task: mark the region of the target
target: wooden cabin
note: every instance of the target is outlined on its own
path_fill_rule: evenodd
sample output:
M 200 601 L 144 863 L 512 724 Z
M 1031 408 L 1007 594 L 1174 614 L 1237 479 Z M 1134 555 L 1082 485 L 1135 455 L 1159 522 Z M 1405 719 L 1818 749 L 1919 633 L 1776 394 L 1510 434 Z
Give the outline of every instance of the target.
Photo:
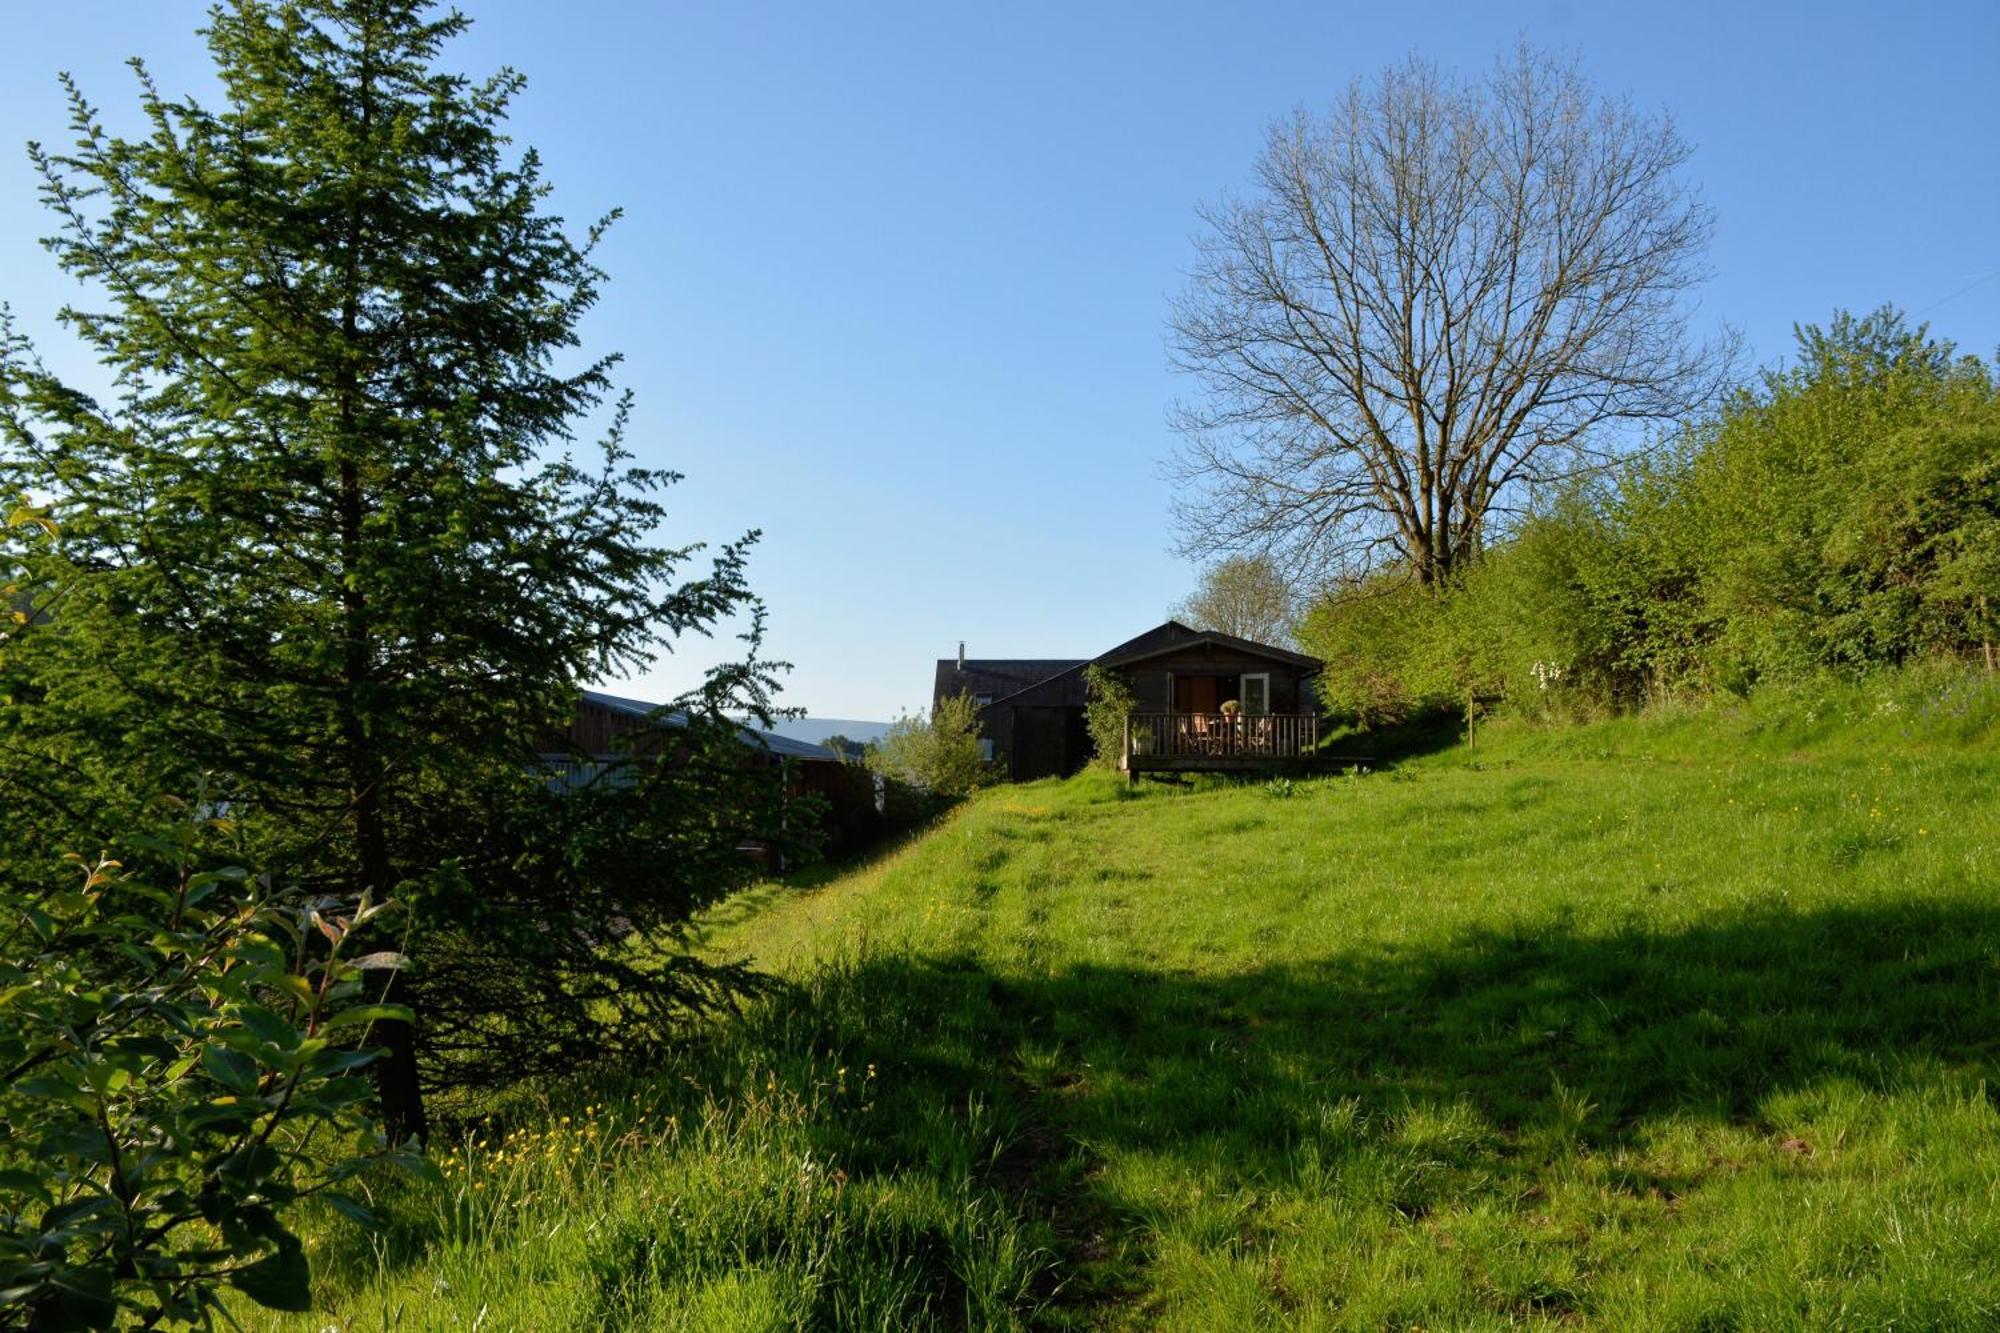
M 1093 666 L 1121 677 L 1135 698 L 1119 766 L 1130 775 L 1153 771 L 1251 771 L 1280 768 L 1308 759 L 1318 746 L 1319 718 L 1311 682 L 1323 665 L 1318 659 L 1284 648 L 1199 629 L 1172 620 L 1090 659 L 968 659 L 964 654 L 937 662 L 933 701 L 968 693 L 979 706 L 982 739 L 1015 782 L 1071 774 L 1091 759 L 1091 742 L 1085 725 L 1086 669 Z

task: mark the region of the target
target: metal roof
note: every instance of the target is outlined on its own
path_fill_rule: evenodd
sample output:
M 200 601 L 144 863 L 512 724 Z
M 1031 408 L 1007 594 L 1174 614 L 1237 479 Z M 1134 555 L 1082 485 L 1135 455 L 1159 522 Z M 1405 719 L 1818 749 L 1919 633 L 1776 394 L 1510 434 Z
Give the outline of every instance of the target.
M 739 733 L 745 744 L 778 756 L 824 762 L 844 762 L 840 755 L 828 747 L 797 740 L 743 725 L 739 727 Z M 661 711 L 661 705 L 586 689 L 581 692 L 583 700 L 598 707 L 661 726 L 684 727 L 687 723 L 686 713 L 678 711 Z

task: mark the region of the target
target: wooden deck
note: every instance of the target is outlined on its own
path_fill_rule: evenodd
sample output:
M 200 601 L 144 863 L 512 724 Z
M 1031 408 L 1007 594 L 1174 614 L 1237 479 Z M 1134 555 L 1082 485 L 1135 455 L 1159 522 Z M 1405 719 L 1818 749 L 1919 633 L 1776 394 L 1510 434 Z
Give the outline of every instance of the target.
M 1311 757 L 1319 741 L 1319 717 L 1308 714 L 1233 715 L 1221 713 L 1136 713 L 1127 718 L 1124 767 L 1131 777 L 1143 772 L 1178 771 L 1248 771 L 1281 767 Z

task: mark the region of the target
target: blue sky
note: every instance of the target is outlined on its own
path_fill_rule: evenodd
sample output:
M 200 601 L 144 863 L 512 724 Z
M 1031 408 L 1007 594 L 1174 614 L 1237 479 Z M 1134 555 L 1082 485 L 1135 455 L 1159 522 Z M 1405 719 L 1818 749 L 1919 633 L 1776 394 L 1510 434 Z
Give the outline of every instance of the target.
M 1740 328 L 1759 363 L 1785 354 L 1794 322 L 1892 301 L 1982 355 L 2000 348 L 2000 162 L 1992 121 L 2000 4 L 1212 4 L 657 5 L 490 0 L 465 5 L 477 25 L 448 58 L 469 73 L 513 63 L 531 77 L 514 129 L 542 151 L 560 210 L 580 223 L 617 204 L 627 215 L 602 252 L 613 281 L 585 330 L 592 350 L 623 350 L 641 461 L 688 474 L 674 498 L 673 539 L 720 539 L 761 527 L 754 581 L 771 609 L 771 652 L 795 663 L 786 698 L 817 715 L 880 718 L 927 703 L 931 662 L 965 639 L 973 656 L 1085 656 L 1159 621 L 1195 577 L 1169 550 L 1166 407 L 1188 387 L 1167 370 L 1162 319 L 1191 258 L 1196 204 L 1243 184 L 1268 122 L 1411 53 L 1479 71 L 1518 38 L 1573 53 L 1602 88 L 1671 114 L 1698 149 L 1690 170 L 1719 214 L 1701 320 Z M 0 138 L 60 140 L 65 120 L 53 73 L 71 69 L 116 127 L 134 105 L 122 58 L 143 54 L 170 93 L 209 87 L 195 4 L 67 0 L 10 25 L 0 56 Z M 34 242 L 46 229 L 24 156 L 0 156 L 0 291 L 55 364 L 88 376 L 48 316 L 72 291 Z M 696 643 L 621 691 L 661 697 L 690 682 L 717 649 Z

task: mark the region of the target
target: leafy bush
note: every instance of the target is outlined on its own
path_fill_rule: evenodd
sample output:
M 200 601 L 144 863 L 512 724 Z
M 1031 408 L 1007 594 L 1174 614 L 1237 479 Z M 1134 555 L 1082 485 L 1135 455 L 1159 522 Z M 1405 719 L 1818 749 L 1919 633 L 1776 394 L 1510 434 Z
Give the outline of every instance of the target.
M 1323 702 L 1331 713 L 1368 727 L 1392 724 L 1431 707 L 1462 702 L 1466 693 L 1451 666 L 1453 656 L 1445 600 L 1396 569 L 1345 587 L 1322 599 L 1301 624 L 1300 636 L 1307 649 L 1326 663 L 1319 679 Z
M 1771 375 L 1722 414 L 1691 478 L 1708 540 L 1704 586 L 1722 630 L 1714 652 L 1719 667 L 1747 683 L 1769 677 L 1794 678 L 1822 668 L 1896 664 L 1930 651 L 1963 652 L 1995 637 L 1990 595 L 2000 571 L 2000 399 L 1994 368 L 1904 325 L 1900 315 L 1887 309 L 1860 319 L 1842 314 L 1827 329 L 1803 328 L 1796 365 Z
M 395 954 L 351 957 L 350 938 L 390 906 L 363 899 L 348 909 L 283 893 L 235 868 L 183 873 L 170 890 L 125 874 L 118 862 L 71 857 L 77 881 L 62 887 L 0 882 L 0 1062 L 7 1141 L 0 1149 L 0 1324 L 59 1330 L 211 1320 L 228 1286 L 264 1306 L 295 1311 L 309 1308 L 309 1260 L 286 1218 L 312 1198 L 366 1223 L 372 1215 L 346 1184 L 384 1158 L 424 1171 L 421 1158 L 387 1145 L 369 1114 L 370 1084 L 357 1074 L 376 1054 L 353 1044 L 378 1020 L 408 1017 L 407 1010 L 366 1002 L 365 987 L 401 961 Z
M 1366 726 L 1398 721 L 1419 710 L 1500 695 L 1518 712 L 1577 715 L 1837 673 L 1849 676 L 1937 655 L 1994 661 L 2000 608 L 2000 385 L 1994 366 L 1962 357 L 1887 310 L 1801 330 L 1799 358 L 1661 446 L 1551 497 L 1451 585 L 1430 590 L 1393 568 L 1324 596 L 1301 626 L 1305 646 L 1328 662 L 1321 684 L 1329 709 Z
M 1092 744 L 1094 761 L 1108 768 L 1117 769 L 1122 763 L 1126 738 L 1126 725 L 1135 709 L 1135 700 L 1131 690 L 1122 677 L 1093 665 L 1085 668 L 1083 675 L 1087 696 L 1085 711 L 1086 727 Z
M 995 780 L 996 766 L 982 756 L 978 709 L 971 696 L 962 694 L 941 699 L 929 715 L 918 714 L 897 719 L 868 756 L 871 770 L 891 780 L 935 796 L 957 798 Z

